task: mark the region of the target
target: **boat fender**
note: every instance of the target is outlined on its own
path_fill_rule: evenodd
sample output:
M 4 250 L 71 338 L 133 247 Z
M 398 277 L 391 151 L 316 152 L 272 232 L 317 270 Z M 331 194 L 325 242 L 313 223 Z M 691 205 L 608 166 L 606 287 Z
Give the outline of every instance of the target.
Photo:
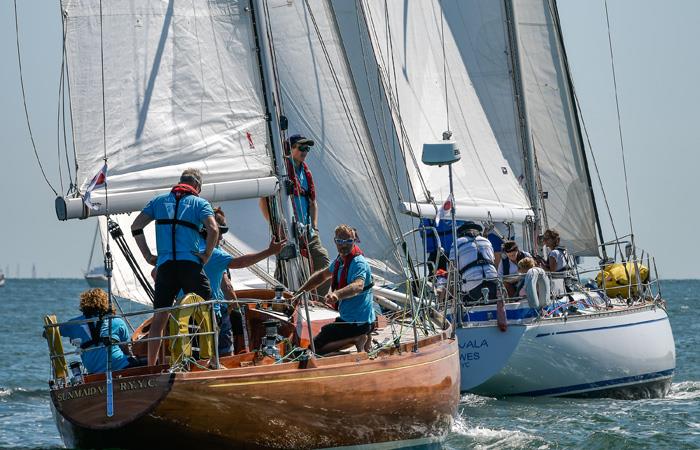
M 525 276 L 524 282 L 524 286 L 529 306 L 534 309 L 539 309 L 550 303 L 551 289 L 549 279 L 544 270 L 538 267 L 530 268 Z
M 45 336 L 47 340 L 52 364 L 54 379 L 66 379 L 68 375 L 68 368 L 64 353 L 59 327 L 47 325 L 57 325 L 57 320 L 55 315 L 46 315 L 44 318 L 44 323 L 46 332 Z
M 497 324 L 500 331 L 505 332 L 507 329 L 507 317 L 505 307 L 505 302 L 502 300 L 497 300 Z

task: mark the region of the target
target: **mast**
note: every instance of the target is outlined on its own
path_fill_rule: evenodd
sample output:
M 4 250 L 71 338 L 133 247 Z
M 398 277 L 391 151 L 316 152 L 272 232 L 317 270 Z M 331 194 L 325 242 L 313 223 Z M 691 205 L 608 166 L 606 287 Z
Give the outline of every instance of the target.
M 560 24 L 557 4 L 556 0 L 551 0 L 551 7 L 553 22 L 561 52 L 564 68 L 564 73 L 566 78 L 568 89 L 568 97 L 573 104 L 572 112 L 575 118 L 576 130 L 576 137 L 581 147 L 586 177 L 587 185 L 592 201 L 595 220 L 600 242 L 602 245 L 605 241 L 602 229 L 597 205 L 592 185 L 589 166 L 582 134 L 580 121 L 575 103 L 575 99 L 573 96 L 574 89 L 562 32 Z M 606 247 L 602 246 L 603 259 L 607 259 Z
M 279 110 L 280 100 L 274 84 L 274 71 L 271 50 L 271 45 L 267 31 L 267 17 L 265 13 L 264 0 L 252 0 L 250 4 L 253 22 L 253 30 L 257 48 L 257 53 L 264 99 L 265 99 L 265 111 L 276 174 L 279 180 L 286 176 L 286 168 L 284 163 L 283 144 L 283 137 L 281 131 Z M 285 183 L 280 183 L 279 197 L 286 225 L 285 235 L 290 237 L 293 243 L 284 252 L 291 257 L 282 259 L 287 277 L 287 282 L 290 289 L 295 290 L 301 285 L 293 266 L 298 256 L 297 236 L 293 229 L 294 219 L 290 196 Z M 275 226 L 273 222 L 273 211 L 270 211 L 270 224 L 273 230 Z
M 524 165 L 527 191 L 535 217 L 534 228 L 534 236 L 538 235 L 547 225 L 544 219 L 544 205 L 541 201 L 539 187 L 537 181 L 537 169 L 532 134 L 528 119 L 527 104 L 522 83 L 522 72 L 520 60 L 518 33 L 516 24 L 515 9 L 513 5 L 513 0 L 504 0 L 506 19 L 506 26 L 508 31 L 514 88 L 516 99 L 516 104 L 520 126 L 520 133 L 523 146 Z M 532 249 L 537 254 L 537 245 L 535 241 Z

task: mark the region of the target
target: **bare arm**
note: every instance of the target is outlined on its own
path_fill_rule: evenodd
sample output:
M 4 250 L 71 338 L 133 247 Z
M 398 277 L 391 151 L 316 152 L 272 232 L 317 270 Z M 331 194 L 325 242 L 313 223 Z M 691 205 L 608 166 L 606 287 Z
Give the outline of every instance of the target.
M 364 278 L 358 278 L 346 286 L 333 292 L 328 294 L 326 297 L 327 300 L 333 303 L 343 299 L 350 298 L 357 295 L 361 293 L 364 288 L 364 284 L 365 282 Z
M 268 248 L 262 251 L 256 253 L 243 255 L 234 259 L 229 263 L 228 268 L 233 269 L 248 267 L 270 256 L 278 254 L 286 244 L 287 240 L 278 241 L 273 239 Z
M 133 236 L 142 255 L 148 264 L 155 265 L 157 260 L 157 257 L 151 253 L 142 230 L 147 225 L 154 219 L 144 212 L 140 212 L 139 214 L 133 222 L 131 228 L 132 235 L 136 232 L 137 234 Z
M 553 256 L 549 256 L 548 261 L 548 271 L 552 272 L 556 271 L 556 267 L 557 265 L 556 260 Z
M 316 200 L 314 200 L 309 202 L 309 215 L 311 219 L 311 225 L 313 229 L 317 229 L 318 217 L 318 211 L 317 204 Z
M 316 287 L 326 281 L 332 277 L 332 273 L 327 270 L 327 267 L 312 274 L 309 278 L 298 290 L 298 292 L 302 292 L 307 291 Z
M 204 225 L 207 233 L 206 244 L 206 248 L 204 252 L 193 252 L 200 260 L 203 266 L 207 263 L 218 241 L 218 228 L 217 224 L 213 215 L 207 217 L 204 221 Z
M 230 279 L 225 271 L 222 276 L 221 289 L 223 293 L 226 300 L 231 300 L 236 299 L 235 292 Z

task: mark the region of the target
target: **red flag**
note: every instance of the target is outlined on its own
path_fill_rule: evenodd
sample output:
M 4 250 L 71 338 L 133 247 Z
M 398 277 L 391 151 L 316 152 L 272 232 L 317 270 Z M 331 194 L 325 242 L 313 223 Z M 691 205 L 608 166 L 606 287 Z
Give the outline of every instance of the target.
M 96 189 L 104 187 L 106 184 L 107 168 L 107 164 L 105 163 L 96 175 L 92 179 L 86 190 L 86 191 L 83 197 L 84 204 L 89 208 L 93 210 L 99 210 L 99 203 L 93 204 L 91 201 L 91 193 Z
M 451 217 L 452 208 L 454 207 L 454 203 L 453 198 L 451 193 L 442 205 L 441 205 L 435 218 L 435 226 L 437 227 L 442 219 L 446 218 Z

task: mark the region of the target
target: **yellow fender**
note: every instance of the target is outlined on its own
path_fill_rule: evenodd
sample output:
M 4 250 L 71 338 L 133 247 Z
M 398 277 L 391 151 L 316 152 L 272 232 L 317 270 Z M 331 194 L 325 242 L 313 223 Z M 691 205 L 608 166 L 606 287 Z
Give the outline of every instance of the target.
M 596 277 L 596 281 L 599 287 L 603 288 L 603 276 L 605 276 L 605 286 L 607 295 L 613 297 L 620 296 L 623 298 L 628 298 L 629 290 L 628 284 L 632 284 L 631 289 L 632 295 L 637 295 L 636 276 L 635 264 L 632 262 L 620 263 L 613 264 L 605 267 L 603 271 L 599 272 Z M 638 263 L 637 266 L 639 269 L 640 279 L 643 284 L 649 281 L 649 269 L 645 266 Z
M 44 328 L 46 329 L 46 338 L 48 343 L 49 351 L 51 358 L 52 366 L 55 379 L 67 378 L 67 363 L 64 355 L 64 351 L 59 328 L 54 326 Z M 46 315 L 43 320 L 45 325 L 55 325 L 57 320 L 55 315 Z
M 212 321 L 211 304 L 201 305 L 197 304 L 204 301 L 200 296 L 190 293 L 175 303 L 175 306 L 194 305 L 190 307 L 174 310 L 171 313 L 169 323 L 169 332 L 171 336 L 182 335 L 189 334 L 189 327 L 190 319 L 193 318 L 195 323 L 199 328 L 199 333 L 209 333 L 213 331 Z M 191 336 L 184 336 L 170 340 L 171 350 L 171 361 L 178 361 L 184 356 L 188 357 L 192 355 Z M 214 353 L 214 338 L 213 334 L 198 336 L 200 358 L 205 359 L 211 358 Z

